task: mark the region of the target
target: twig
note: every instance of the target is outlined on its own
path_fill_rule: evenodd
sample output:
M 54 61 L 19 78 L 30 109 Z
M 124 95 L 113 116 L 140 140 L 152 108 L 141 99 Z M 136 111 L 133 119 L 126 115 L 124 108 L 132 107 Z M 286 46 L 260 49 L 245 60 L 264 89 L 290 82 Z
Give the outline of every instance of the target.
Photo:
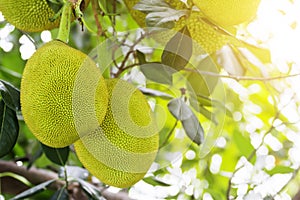
M 252 159 L 255 155 L 258 149 L 262 147 L 264 143 L 264 139 L 267 135 L 269 133 L 275 128 L 273 124 L 274 124 L 275 121 L 278 117 L 280 113 L 281 112 L 277 112 L 273 120 L 272 121 L 271 125 L 269 129 L 263 133 L 263 136 L 261 142 L 257 148 L 253 150 L 249 156 L 247 158 L 248 161 L 252 160 Z M 240 168 L 235 169 L 230 178 L 228 182 L 227 195 L 227 200 L 231 200 L 230 196 L 232 184 L 232 180 L 234 176 L 240 169 L 244 167 L 244 164 L 239 167 Z
M 231 79 L 233 79 L 237 81 L 243 81 L 241 80 L 250 81 L 271 81 L 281 79 L 285 79 L 300 76 L 300 73 L 288 75 L 284 75 L 272 77 L 256 77 L 242 76 L 228 75 L 224 75 L 216 73 L 205 71 L 190 69 L 186 68 L 185 71 L 190 71 L 192 72 L 199 73 L 202 75 L 207 75 L 215 77 Z
M 118 68 L 118 72 L 115 73 L 114 76 L 117 77 L 126 69 L 128 69 L 128 67 L 126 67 L 126 63 L 128 60 L 131 54 L 135 52 L 135 46 L 141 42 L 147 35 L 142 33 L 140 37 L 129 47 L 129 49 L 124 58 L 122 61 L 122 62 Z
M 92 7 L 95 21 L 97 28 L 97 35 L 100 36 L 105 35 L 105 32 L 104 34 L 103 29 L 98 17 L 98 10 L 100 10 L 98 2 L 98 0 L 92 0 Z

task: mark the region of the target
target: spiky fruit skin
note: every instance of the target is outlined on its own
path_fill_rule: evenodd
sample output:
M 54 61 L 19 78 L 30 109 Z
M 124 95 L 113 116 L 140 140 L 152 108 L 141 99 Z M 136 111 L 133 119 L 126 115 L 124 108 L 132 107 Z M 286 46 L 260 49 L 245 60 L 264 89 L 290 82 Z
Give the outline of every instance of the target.
M 194 4 L 209 18 L 217 24 L 224 27 L 235 25 L 245 22 L 249 22 L 250 21 L 255 17 L 260 1 L 261 0 L 193 0 Z
M 115 79 L 107 80 L 107 86 L 109 94 L 109 103 L 107 112 L 103 123 L 94 131 L 90 134 L 83 137 L 74 144 L 77 155 L 82 164 L 95 176 L 104 183 L 115 187 L 124 188 L 131 186 L 143 178 L 146 173 L 155 159 L 159 143 L 159 138 L 157 132 L 155 123 L 150 108 L 146 99 L 142 93 L 126 81 Z
M 152 34 L 153 38 L 157 41 L 164 44 L 171 39 L 175 32 L 181 30 L 186 24 L 190 32 L 192 38 L 198 46 L 194 45 L 194 49 L 199 53 L 212 53 L 218 50 L 225 45 L 229 43 L 235 43 L 237 42 L 221 31 L 216 29 L 216 28 L 204 21 L 205 17 L 202 12 L 192 11 L 186 16 L 184 16 L 179 19 L 180 20 L 175 22 L 175 27 L 173 28 L 175 31 L 160 31 L 157 33 Z M 134 5 L 140 1 L 138 0 L 132 0 L 134 1 L 125 0 L 126 6 L 127 5 L 129 10 L 133 17 L 137 22 L 140 26 L 144 27 L 146 25 L 141 23 L 145 21 L 145 14 L 141 12 L 133 10 Z M 178 10 L 182 10 L 186 9 L 186 5 L 179 0 L 174 1 L 170 0 L 165 0 L 171 7 Z
M 46 0 L 17 0 L 19 1 L 11 0 L 0 0 L 0 10 L 4 16 L 6 20 L 17 28 L 24 31 L 31 32 L 39 32 L 45 30 L 50 30 L 59 26 L 59 18 L 52 22 L 48 19 L 54 17 L 55 13 L 48 4 Z
M 27 62 L 23 74 L 21 82 L 21 99 L 22 113 L 25 121 L 31 131 L 39 141 L 48 146 L 58 148 L 65 147 L 73 143 L 83 135 L 89 133 L 93 128 L 89 122 L 93 116 L 97 116 L 98 122 L 102 122 L 104 118 L 108 102 L 108 95 L 105 82 L 100 71 L 92 60 L 85 54 L 75 49 L 70 47 L 63 42 L 54 40 L 40 47 Z
M 47 2 L 47 0 L 17 0 L 19 1 L 11 0 L 0 0 L 0 10 L 4 16 L 7 21 L 13 25 L 18 29 L 28 32 L 40 32 L 46 30 L 51 30 L 55 28 L 59 27 L 60 21 L 60 16 L 54 22 L 49 19 L 54 17 L 56 13 L 54 11 Z M 90 0 L 84 0 L 84 5 L 80 8 L 85 9 L 88 5 Z M 75 18 L 73 16 L 73 21 Z
M 227 35 L 222 33 L 222 31 L 214 28 L 214 27 L 203 20 L 203 15 L 199 12 L 191 12 L 189 16 L 182 17 L 177 23 L 176 21 L 175 30 L 179 30 L 186 25 L 190 31 L 191 37 L 198 45 L 197 49 L 198 48 L 202 48 L 197 50 L 199 51 L 203 51 L 207 53 L 212 53 L 218 50 L 225 45 L 231 42 L 232 42 L 232 38 Z

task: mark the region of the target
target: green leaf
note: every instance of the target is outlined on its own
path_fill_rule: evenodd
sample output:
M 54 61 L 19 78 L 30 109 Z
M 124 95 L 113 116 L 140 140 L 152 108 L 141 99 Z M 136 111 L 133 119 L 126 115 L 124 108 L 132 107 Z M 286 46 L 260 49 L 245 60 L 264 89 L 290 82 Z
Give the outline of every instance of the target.
M 172 96 L 166 93 L 156 90 L 147 88 L 139 87 L 139 90 L 145 95 L 151 96 L 154 97 L 160 97 L 160 98 L 169 100 L 173 98 Z
M 147 63 L 142 65 L 141 65 L 140 69 L 147 79 L 151 80 L 158 83 L 165 84 L 172 84 L 172 76 L 173 72 L 172 72 L 171 68 L 161 63 Z
M 253 45 L 246 43 L 244 43 L 244 47 L 246 48 L 261 61 L 261 62 L 267 64 L 265 63 L 269 63 L 273 62 L 271 60 L 271 53 L 269 49 L 257 47 Z M 249 59 L 250 63 L 252 59 Z
M 88 196 L 92 199 L 97 200 L 101 199 L 101 195 L 97 188 L 89 183 L 81 179 L 76 179 L 79 183 L 81 186 L 81 187 Z
M 103 13 L 110 14 L 111 14 L 113 10 L 113 5 L 111 1 L 112 0 L 100 0 L 98 1 L 99 5 L 99 6 L 102 10 L 103 11 L 105 12 Z
M 5 104 L 3 100 L 1 100 L 0 103 L 0 120 L 1 124 L 0 139 L 0 157 L 2 157 L 9 153 L 12 150 L 16 143 L 18 137 L 19 131 L 19 127 L 18 120 L 16 114 L 16 112 L 10 108 Z
M 177 71 L 184 69 L 189 62 L 190 58 L 191 58 L 193 49 L 193 45 L 190 33 L 187 26 L 184 26 L 180 31 L 175 34 L 167 44 L 164 50 L 162 55 L 161 60 L 163 64 L 169 66 Z
M 17 195 L 13 198 L 10 200 L 14 200 L 23 199 L 27 197 L 31 196 L 42 191 L 46 189 L 47 185 L 48 186 L 56 180 L 54 179 L 52 180 L 50 180 L 40 184 L 21 193 Z
M 204 131 L 198 119 L 190 108 L 185 103 L 181 98 L 176 98 L 178 99 L 174 99 L 169 102 L 168 107 L 169 110 L 176 119 L 180 120 L 185 131 L 188 137 L 194 142 L 199 145 L 203 143 L 204 137 Z
M 204 131 L 197 117 L 193 114 L 192 116 L 187 119 L 183 120 L 182 121 L 182 125 L 188 137 L 195 143 L 199 145 L 204 142 Z
M 220 72 L 219 71 L 215 63 L 210 56 L 206 56 L 206 57 L 202 59 L 196 69 L 190 73 L 188 77 L 187 88 L 190 93 L 190 94 L 194 95 L 203 96 L 207 97 L 211 95 L 215 88 L 219 80 L 219 77 L 206 74 L 209 73 L 217 74 Z
M 5 81 L 1 80 L 0 81 L 0 92 L 3 99 L 6 105 L 10 107 L 12 109 L 16 111 L 16 110 L 20 110 L 21 106 L 20 105 L 20 93 L 19 89 L 18 89 L 11 84 Z
M 63 5 L 61 1 L 57 0 L 47 0 L 47 2 L 49 6 L 55 13 L 59 12 L 59 11 L 62 7 Z
M 19 181 L 25 185 L 29 187 L 33 186 L 32 185 L 26 178 L 17 174 L 9 172 L 3 172 L 5 173 L 0 173 L 0 178 L 9 176 L 10 177 L 11 177 Z
M 69 147 L 59 148 L 55 148 L 49 147 L 41 143 L 43 150 L 48 159 L 52 161 L 53 163 L 64 166 L 67 160 L 68 160 L 69 152 Z
M 154 176 L 149 176 L 151 177 L 147 177 L 143 179 L 143 181 L 153 186 L 170 186 L 170 184 L 165 183 L 156 179 Z
M 62 189 L 57 190 L 51 198 L 50 200 L 69 200 L 69 195 L 67 190 L 65 189 L 67 188 L 60 188 Z
M 143 65 L 141 64 L 146 64 L 147 63 L 145 54 L 142 52 L 138 50 L 136 50 L 136 54 L 139 62 L 139 64 Z
M 175 118 L 181 121 L 190 118 L 193 114 L 192 110 L 191 110 L 181 98 L 178 98 L 171 100 L 168 105 L 168 108 L 169 110 Z
M 224 46 L 219 52 L 218 57 L 219 64 L 223 67 L 225 71 L 232 75 L 239 76 L 243 76 L 246 72 L 245 68 L 246 64 L 245 64 L 243 59 L 237 49 L 236 49 L 232 46 L 226 45 L 228 46 Z
M 67 174 L 68 177 L 76 178 L 78 179 L 82 179 L 84 180 L 88 178 L 89 174 L 89 172 L 87 170 L 77 166 L 67 166 L 63 167 L 60 167 L 58 174 L 58 176 L 61 178 L 65 178 L 63 179 L 67 178 L 64 176 Z M 65 175 L 65 171 L 66 169 L 66 174 Z
M 165 1 L 159 0 L 150 0 L 152 1 L 146 0 L 140 0 L 133 8 L 136 10 L 138 10 L 147 14 L 146 19 L 146 23 L 148 27 L 161 27 L 170 28 L 170 29 L 174 27 L 174 21 L 178 21 L 180 17 L 186 15 L 187 11 L 185 10 L 180 10 L 172 9 Z
M 243 136 L 240 132 L 235 132 L 234 134 L 233 132 L 233 137 L 234 141 L 238 148 L 241 154 L 245 156 L 249 156 L 254 150 L 254 148 L 251 143 L 250 138 L 248 137 Z
M 270 175 L 279 174 L 292 173 L 296 170 L 294 169 L 293 169 L 287 166 L 278 166 L 280 165 L 276 166 L 271 170 L 266 170 L 266 172 Z

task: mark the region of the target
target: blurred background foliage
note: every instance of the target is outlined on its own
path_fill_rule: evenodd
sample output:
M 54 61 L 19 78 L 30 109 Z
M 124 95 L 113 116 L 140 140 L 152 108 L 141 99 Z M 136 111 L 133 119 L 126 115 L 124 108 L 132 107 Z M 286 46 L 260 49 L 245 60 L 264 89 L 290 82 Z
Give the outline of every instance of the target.
M 173 76 L 173 84 L 161 84 L 162 79 L 152 81 L 143 73 L 138 65 L 141 61 L 136 50 L 142 51 L 141 56 L 146 56 L 148 62 L 158 62 L 164 47 L 168 41 L 153 48 L 156 43 L 151 40 L 141 43 L 134 43 L 139 40 L 141 31 L 122 1 L 100 0 L 101 9 L 97 16 L 105 35 L 100 36 L 97 32 L 93 7 L 90 5 L 84 15 L 84 26 L 77 22 L 72 24 L 71 35 L 69 45 L 78 49 L 87 54 L 108 38 L 113 42 L 115 37 L 121 44 L 125 44 L 121 50 L 119 58 L 114 61 L 120 66 L 125 59 L 125 66 L 133 66 L 121 69 L 111 64 L 112 76 L 116 74 L 139 87 L 147 96 L 162 126 L 160 137 L 161 150 L 151 172 L 144 179 L 126 191 L 131 198 L 142 199 L 263 199 L 291 199 L 298 193 L 300 182 L 298 173 L 300 165 L 299 105 L 300 99 L 299 92 L 299 58 L 293 57 L 295 51 L 299 52 L 300 44 L 297 49 L 290 49 L 289 35 L 285 36 L 287 40 L 280 50 L 268 37 L 272 34 L 276 35 L 279 29 L 270 29 L 270 35 L 261 30 L 267 17 L 272 18 L 266 14 L 267 6 L 274 3 L 267 0 L 263 0 L 257 18 L 251 23 L 236 27 L 234 37 L 261 47 L 247 46 L 242 49 L 229 45 L 214 53 L 207 55 L 199 52 L 193 53 L 194 63 L 199 63 L 200 73 L 193 74 L 193 67 L 188 67 Z M 40 33 L 24 33 L 18 30 L 1 18 L 0 23 L 0 79 L 10 83 L 20 89 L 20 82 L 26 61 L 36 49 L 46 42 L 56 37 L 57 30 L 47 31 Z M 11 152 L 0 159 L 4 161 L 13 161 L 21 166 L 42 168 L 60 174 L 61 170 L 68 171 L 73 166 L 79 166 L 70 171 L 69 175 L 81 179 L 76 173 L 81 172 L 81 165 L 71 147 L 65 150 L 67 160 L 63 168 L 50 151 L 42 147 L 32 134 L 22 119 L 21 112 L 17 111 L 19 130 L 17 141 Z M 192 142 L 185 133 L 189 131 L 169 111 L 168 104 L 172 99 L 185 97 L 189 109 L 195 114 L 204 131 L 204 142 L 200 146 Z M 290 11 L 300 7 L 296 1 L 281 0 L 270 9 L 277 10 L 276 18 L 285 18 Z M 59 195 L 53 188 L 28 197 L 30 199 L 68 199 L 68 195 Z M 100 198 L 101 194 L 95 194 L 92 188 L 84 190 L 92 200 Z M 100 184 L 94 178 L 89 176 L 81 178 L 87 183 Z M 289 16 L 294 18 L 292 31 L 299 31 L 297 16 Z M 115 194 L 121 190 L 110 186 L 108 190 Z M 15 196 L 15 194 L 1 193 L 5 199 Z M 14 174 L 9 174 L 23 183 L 27 182 Z M 278 52 L 291 56 L 277 58 Z M 0 169 L 0 177 L 9 176 Z M 276 27 L 289 22 L 283 20 Z M 0 185 L 5 186 L 4 178 Z M 210 90 L 205 93 L 203 88 Z M 188 91 L 191 86 L 193 92 Z

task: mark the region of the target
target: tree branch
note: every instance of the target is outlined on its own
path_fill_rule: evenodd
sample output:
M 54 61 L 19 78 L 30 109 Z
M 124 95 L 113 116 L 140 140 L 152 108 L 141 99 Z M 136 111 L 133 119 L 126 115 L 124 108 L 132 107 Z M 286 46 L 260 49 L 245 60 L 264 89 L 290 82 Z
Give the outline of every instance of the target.
M 29 170 L 23 166 L 19 166 L 14 162 L 10 161 L 6 161 L 0 160 L 0 173 L 9 172 L 17 174 L 25 178 L 30 182 L 35 185 L 37 185 L 46 181 L 54 179 L 58 179 L 58 175 L 51 171 L 43 169 L 39 169 L 32 166 Z M 19 181 L 10 177 L 4 177 L 0 179 L 1 185 L 0 191 L 4 193 L 16 195 L 30 188 Z M 130 200 L 130 199 L 127 193 L 122 191 L 118 193 L 110 193 L 107 189 L 102 187 L 103 188 L 98 188 L 102 196 L 108 200 Z M 72 183 L 68 188 L 69 194 L 70 192 L 71 199 L 79 199 L 84 200 L 88 199 L 78 183 Z M 57 190 L 61 188 L 66 183 L 61 180 L 57 180 L 48 187 L 52 190 Z
M 202 75 L 207 75 L 209 76 L 222 78 L 233 79 L 237 81 L 272 81 L 274 80 L 285 79 L 300 76 L 300 73 L 288 75 L 284 75 L 272 77 L 256 77 L 244 76 L 228 75 L 224 75 L 212 72 L 206 71 L 197 70 L 186 68 L 185 71 L 189 71 L 197 73 L 199 73 Z

